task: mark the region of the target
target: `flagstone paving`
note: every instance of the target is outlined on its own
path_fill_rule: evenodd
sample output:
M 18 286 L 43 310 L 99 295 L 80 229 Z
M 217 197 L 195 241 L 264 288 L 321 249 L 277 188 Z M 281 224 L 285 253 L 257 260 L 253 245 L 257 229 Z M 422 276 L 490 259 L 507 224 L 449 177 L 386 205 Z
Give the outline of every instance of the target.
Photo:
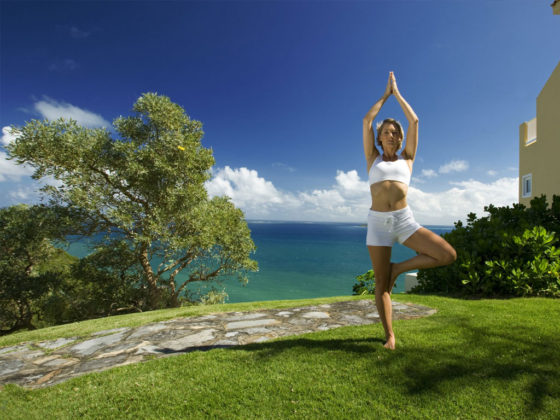
M 53 385 L 86 373 L 104 370 L 150 359 L 171 356 L 197 350 L 207 350 L 261 342 L 280 337 L 327 330 L 344 326 L 373 324 L 380 322 L 378 312 L 372 300 L 356 300 L 313 306 L 297 307 L 289 309 L 272 309 L 247 312 L 217 313 L 203 316 L 174 319 L 131 328 L 120 328 L 97 332 L 87 337 L 60 338 L 56 340 L 23 343 L 15 346 L 0 348 L 0 384 L 13 383 L 29 388 L 38 388 Z M 437 310 L 415 304 L 393 302 L 393 319 L 408 319 L 433 315 Z

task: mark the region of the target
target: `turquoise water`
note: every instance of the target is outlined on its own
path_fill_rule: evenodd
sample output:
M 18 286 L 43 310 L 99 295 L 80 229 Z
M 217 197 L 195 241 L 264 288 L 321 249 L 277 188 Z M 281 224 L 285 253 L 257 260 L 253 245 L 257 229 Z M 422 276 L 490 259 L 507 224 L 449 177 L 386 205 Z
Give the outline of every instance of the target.
M 362 274 L 372 267 L 365 242 L 366 226 L 354 223 L 258 222 L 248 222 L 257 250 L 253 257 L 259 264 L 259 272 L 249 274 L 249 283 L 245 287 L 235 279 L 226 279 L 223 284 L 229 296 L 228 303 L 265 300 L 296 299 L 345 295 L 351 295 L 356 276 Z M 397 243 L 392 250 L 392 261 L 398 262 L 413 257 L 415 252 Z M 78 242 L 70 245 L 68 252 L 81 258 L 89 252 L 86 242 Z M 450 231 L 453 227 L 441 226 L 426 226 L 431 230 L 438 234 Z M 400 275 L 393 293 L 398 293 L 404 291 L 404 275 Z M 177 279 L 180 284 L 182 279 L 179 275 Z M 204 287 L 209 289 L 210 284 Z

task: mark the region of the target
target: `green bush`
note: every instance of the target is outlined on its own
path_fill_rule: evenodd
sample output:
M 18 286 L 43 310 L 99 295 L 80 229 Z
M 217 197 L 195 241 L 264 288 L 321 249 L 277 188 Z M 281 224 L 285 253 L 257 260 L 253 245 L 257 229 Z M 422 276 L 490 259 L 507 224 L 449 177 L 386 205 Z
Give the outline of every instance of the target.
M 356 280 L 359 281 L 353 285 L 353 295 L 364 295 L 368 294 L 375 295 L 375 278 L 374 271 L 371 269 L 365 273 L 361 275 L 356 276 Z
M 67 209 L 55 206 L 49 207 L 41 205 L 28 206 L 21 204 L 0 209 L 0 335 L 10 333 L 24 328 L 31 329 L 37 328 L 36 322 L 42 314 L 36 302 L 58 287 L 62 280 L 62 276 L 54 266 L 47 266 L 50 259 L 56 256 L 56 249 L 52 242 L 64 238 L 66 229 L 70 226 L 70 213 Z
M 527 229 L 522 234 L 506 238 L 506 247 L 513 255 L 517 254 L 515 258 L 486 261 L 487 270 L 485 274 L 499 284 L 506 293 L 525 296 L 535 295 L 550 296 L 560 296 L 560 250 L 552 245 L 556 240 L 554 233 L 549 233 L 540 225 L 531 230 Z
M 140 312 L 146 308 L 142 305 L 147 296 L 146 285 L 142 281 L 141 271 L 135 268 L 122 246 L 111 250 L 105 249 L 99 249 L 84 258 L 74 260 L 71 264 L 66 267 L 64 278 L 57 288 L 41 300 L 42 316 L 47 325 L 53 325 L 133 312 Z
M 557 248 L 560 235 L 560 196 L 554 195 L 551 207 L 547 205 L 546 197 L 542 196 L 532 200 L 529 208 L 520 204 L 504 207 L 486 206 L 485 210 L 490 215 L 478 219 L 474 213 L 468 214 L 466 227 L 460 221 L 456 223 L 453 231 L 442 235 L 457 251 L 457 261 L 452 265 L 430 269 L 420 269 L 418 273 L 419 284 L 412 292 L 434 292 L 454 295 L 499 296 L 551 296 L 560 297 L 560 252 Z

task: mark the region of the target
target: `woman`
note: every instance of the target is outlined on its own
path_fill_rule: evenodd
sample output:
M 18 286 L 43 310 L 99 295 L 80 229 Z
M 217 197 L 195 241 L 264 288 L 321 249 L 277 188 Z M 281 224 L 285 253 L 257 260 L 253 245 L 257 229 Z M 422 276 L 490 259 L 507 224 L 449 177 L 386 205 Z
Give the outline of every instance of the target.
M 363 140 L 372 200 L 372 204 L 368 217 L 367 244 L 375 276 L 375 302 L 385 331 L 386 341 L 384 347 L 394 350 L 396 342 L 392 326 L 392 310 L 390 294 L 398 275 L 414 269 L 435 267 L 449 264 L 455 261 L 456 253 L 453 247 L 440 236 L 422 227 L 415 221 L 406 199 L 418 142 L 418 118 L 412 109 L 399 92 L 393 72 L 391 71 L 385 92 L 380 100 L 376 102 L 363 119 Z M 384 103 L 392 94 L 397 99 L 408 121 L 405 147 L 399 155 L 404 135 L 404 131 L 400 123 L 392 119 L 387 119 L 377 126 L 377 146 L 381 147 L 381 152 L 377 149 L 372 124 Z M 400 263 L 390 263 L 392 246 L 397 241 L 417 252 L 416 256 Z

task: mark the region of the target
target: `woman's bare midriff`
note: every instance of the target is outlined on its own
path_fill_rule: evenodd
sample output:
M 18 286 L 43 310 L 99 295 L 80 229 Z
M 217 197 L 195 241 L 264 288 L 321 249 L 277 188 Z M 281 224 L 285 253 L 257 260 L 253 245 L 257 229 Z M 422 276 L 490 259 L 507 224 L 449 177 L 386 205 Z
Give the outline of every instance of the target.
M 386 180 L 388 181 L 383 181 L 370 185 L 370 189 L 372 198 L 372 203 L 371 210 L 383 212 L 399 210 L 407 206 L 406 196 L 409 187 L 405 184 L 397 181 Z

